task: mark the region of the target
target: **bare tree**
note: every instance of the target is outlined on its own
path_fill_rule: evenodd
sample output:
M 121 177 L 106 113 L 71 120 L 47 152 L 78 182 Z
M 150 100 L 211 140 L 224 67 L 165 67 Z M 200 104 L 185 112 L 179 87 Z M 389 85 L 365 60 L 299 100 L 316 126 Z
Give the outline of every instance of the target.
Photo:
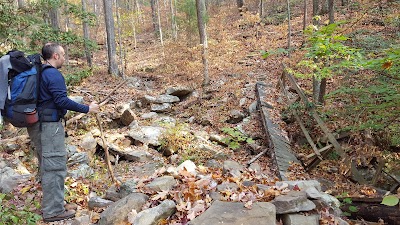
M 83 28 L 84 39 L 85 53 L 87 61 L 89 67 L 92 67 L 92 58 L 90 50 L 89 50 L 87 41 L 90 40 L 89 29 L 86 17 L 84 17 L 82 22 Z M 87 11 L 86 4 L 86 0 L 81 0 L 82 6 L 82 10 L 85 14 Z
M 103 0 L 104 8 L 104 14 L 106 29 L 107 39 L 108 61 L 108 73 L 116 76 L 119 75 L 118 67 L 116 57 L 116 53 L 115 34 L 114 21 L 113 16 L 112 1 L 108 0 Z
M 208 70 L 208 58 L 207 60 L 208 48 L 207 37 L 205 19 L 206 12 L 204 0 L 196 0 L 197 20 L 200 39 L 200 43 L 202 44 L 202 58 L 204 71 L 203 72 L 204 79 L 203 80 L 203 87 L 208 86 L 210 82 Z

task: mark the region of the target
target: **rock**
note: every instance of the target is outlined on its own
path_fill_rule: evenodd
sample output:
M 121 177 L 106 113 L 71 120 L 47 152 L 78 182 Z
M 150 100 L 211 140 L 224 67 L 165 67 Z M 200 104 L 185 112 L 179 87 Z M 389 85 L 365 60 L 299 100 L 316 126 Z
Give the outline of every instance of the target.
M 316 180 L 299 180 L 295 181 L 286 181 L 276 182 L 276 186 L 278 186 L 284 183 L 288 184 L 288 185 L 291 190 L 297 185 L 297 187 L 301 190 L 305 190 L 310 187 L 314 187 L 319 191 L 321 191 L 321 187 L 320 183 Z
M 196 218 L 188 223 L 190 225 L 214 225 L 218 224 L 241 225 L 251 225 L 255 224 L 260 225 L 270 225 L 276 223 L 275 206 L 268 202 L 257 202 L 252 204 L 251 209 L 244 208 L 244 203 L 238 202 L 224 202 L 217 200 L 212 203 L 212 205 L 206 211 Z
M 155 112 L 148 112 L 150 113 L 145 113 L 141 115 L 141 118 L 145 119 L 149 119 L 157 117 L 158 114 Z
M 82 96 L 68 96 L 70 99 L 80 104 L 83 104 L 83 100 L 84 100 Z
M 134 112 L 129 108 L 125 110 L 122 114 L 120 119 L 122 124 L 126 126 L 130 125 L 132 122 L 136 120 L 136 116 Z
M 120 192 L 119 190 L 121 196 L 124 197 L 132 193 L 137 192 L 137 188 L 136 187 L 137 183 L 136 179 L 130 179 L 132 180 L 128 180 L 121 184 L 120 188 Z
M 167 124 L 175 125 L 176 123 L 176 119 L 175 119 L 171 117 L 165 116 L 163 116 L 155 120 L 153 124 L 159 125 L 163 125 L 165 126 Z
M 194 176 L 196 176 L 197 172 L 196 171 L 197 167 L 192 161 L 188 160 L 186 160 L 177 167 L 177 171 L 179 172 L 181 170 L 185 170 L 190 173 Z
M 166 190 L 172 190 L 172 189 L 176 184 L 176 180 L 171 176 L 164 176 L 156 178 L 153 181 L 146 185 L 144 186 L 147 188 L 154 191 L 158 192 Z
M 270 202 L 275 205 L 276 209 L 276 213 L 279 214 L 295 213 L 303 211 L 308 211 L 312 210 L 316 208 L 316 205 L 311 201 L 307 199 L 306 194 L 305 192 L 301 191 L 291 191 L 285 195 L 281 195 L 276 197 L 275 199 Z
M 246 104 L 247 98 L 243 97 L 245 98 L 241 98 L 239 101 L 239 106 L 241 106 L 241 107 Z
M 21 146 L 15 143 L 6 143 L 4 146 L 4 151 L 10 154 L 11 153 L 21 148 Z
M 250 163 L 249 169 L 253 170 L 254 172 L 255 170 L 256 175 L 258 175 L 262 174 L 262 170 L 260 164 L 256 163 L 252 163 L 251 165 Z
M 179 97 L 182 100 L 189 96 L 192 92 L 193 94 L 193 89 L 186 87 L 171 87 L 167 89 L 166 92 L 167 95 L 171 95 Z
M 90 132 L 88 132 L 84 137 L 80 145 L 82 148 L 88 151 L 92 151 L 96 148 L 97 144 L 97 142 L 96 140 Z
M 148 144 L 154 146 L 159 146 L 161 145 L 159 139 L 162 134 L 165 130 L 165 128 L 152 126 L 142 126 L 144 127 L 139 127 L 133 128 L 130 130 L 129 135 L 131 137 L 135 140 L 142 142 L 140 143 Z
M 114 202 L 115 202 L 121 199 L 122 198 L 123 198 L 121 194 L 115 186 L 114 184 L 113 186 L 112 186 L 108 189 L 106 191 L 105 195 L 105 199 L 110 200 Z M 125 195 L 124 197 L 126 197 Z
M 68 171 L 68 176 L 72 177 L 76 179 L 80 177 L 85 178 L 89 177 L 90 176 L 94 173 L 94 171 L 91 167 L 86 164 L 81 164 L 77 169 L 70 171 Z
M 298 214 L 286 214 L 282 216 L 282 220 L 284 225 L 319 225 L 319 215 L 307 215 L 309 216 Z
M 89 209 L 91 210 L 95 208 L 104 208 L 114 203 L 113 201 L 101 198 L 97 196 L 90 198 L 88 202 Z
M 320 199 L 322 198 L 322 194 L 314 187 L 310 187 L 305 190 L 305 191 L 308 198 L 309 199 Z
M 121 224 L 125 221 L 127 220 L 128 213 L 132 211 L 133 210 L 137 210 L 135 211 L 140 212 L 143 206 L 146 202 L 148 198 L 148 196 L 144 194 L 140 193 L 133 193 L 129 195 L 112 204 L 106 209 L 101 213 L 99 222 L 97 223 L 100 225 L 108 225 Z
M 257 112 L 257 101 L 255 101 L 251 103 L 248 109 L 249 113 L 252 114 Z
M 160 221 L 166 219 L 172 215 L 176 210 L 176 206 L 174 201 L 170 200 L 164 200 L 161 204 L 155 207 L 139 212 L 135 218 L 135 219 L 132 224 L 135 225 L 150 225 L 159 224 Z
M 212 160 L 208 160 L 205 165 L 206 167 L 215 168 L 220 168 L 221 166 L 221 164 L 217 161 L 214 159 L 210 159 Z
M 223 137 L 219 135 L 213 134 L 211 134 L 209 140 L 213 142 L 215 142 L 220 145 L 225 147 L 229 146 L 223 141 Z
M 84 216 L 75 217 L 71 224 L 72 225 L 90 225 L 91 223 L 90 216 L 88 215 L 82 215 Z
M 236 183 L 224 182 L 223 183 L 217 186 L 217 191 L 224 191 L 228 190 L 237 191 L 239 187 L 238 186 Z
M 233 176 L 235 177 L 239 177 L 241 175 L 241 171 L 245 170 L 244 169 L 244 167 L 237 162 L 236 161 L 226 160 L 228 161 L 224 161 L 223 166 L 223 174 L 225 174 L 229 173 Z
M 156 103 L 152 103 L 150 106 L 150 110 L 154 112 L 168 112 L 170 111 L 172 107 L 171 104 L 167 103 L 158 104 Z
M 157 103 L 161 104 L 166 103 L 171 103 L 178 102 L 181 100 L 176 96 L 166 94 L 164 95 L 160 95 L 156 97 L 154 97 L 147 95 L 144 96 L 145 100 L 150 103 Z
M 88 164 L 89 162 L 89 158 L 87 153 L 85 152 L 77 152 L 68 158 L 68 160 L 67 165 L 70 166 L 77 164 Z
M 234 124 L 241 122 L 243 120 L 245 116 L 241 111 L 237 110 L 231 110 L 230 112 L 229 119 L 226 120 L 227 123 Z
M 21 182 L 28 180 L 31 176 L 32 175 L 21 175 L 19 174 L 11 168 L 6 166 L 6 167 L 0 169 L 0 193 L 9 193 Z
M 143 150 L 134 150 L 133 148 L 141 149 L 141 147 L 137 147 L 137 146 L 121 149 L 117 146 L 112 144 L 110 144 L 109 148 L 110 152 L 114 154 L 114 155 L 118 155 L 122 158 L 129 161 L 140 162 L 147 162 L 151 160 L 152 159 L 150 154 L 147 151 Z
M 77 147 L 73 145 L 68 145 L 66 146 L 67 156 L 68 158 L 72 156 L 73 155 L 78 152 L 77 149 Z

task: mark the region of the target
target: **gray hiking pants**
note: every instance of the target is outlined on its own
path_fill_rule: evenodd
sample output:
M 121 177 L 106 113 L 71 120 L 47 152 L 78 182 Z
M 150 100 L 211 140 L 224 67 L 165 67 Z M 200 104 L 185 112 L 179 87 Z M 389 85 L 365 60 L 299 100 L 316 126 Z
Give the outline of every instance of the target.
M 40 123 L 35 124 L 33 127 L 29 127 L 28 130 L 29 135 L 36 149 L 35 153 L 38 158 L 39 164 L 39 171 L 41 179 L 42 193 L 43 191 L 42 206 L 43 218 L 49 218 L 60 214 L 65 211 L 64 204 L 64 184 L 67 172 L 67 154 L 65 146 L 65 137 L 64 128 L 61 121 L 59 122 L 41 122 L 42 129 L 40 131 Z

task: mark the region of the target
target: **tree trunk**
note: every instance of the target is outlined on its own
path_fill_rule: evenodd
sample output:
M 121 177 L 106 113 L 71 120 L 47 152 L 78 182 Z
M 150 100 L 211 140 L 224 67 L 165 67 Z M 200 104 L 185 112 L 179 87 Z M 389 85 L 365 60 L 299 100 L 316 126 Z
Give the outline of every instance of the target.
M 303 10 L 304 14 L 303 21 L 303 31 L 306 29 L 307 25 L 307 15 L 308 17 L 307 13 L 308 15 L 307 6 L 307 0 L 304 0 L 304 4 L 303 8 L 304 6 Z
M 119 75 L 118 67 L 116 59 L 116 53 L 115 36 L 114 23 L 112 7 L 112 1 L 108 0 L 103 0 L 104 8 L 104 15 L 106 28 L 107 40 L 108 60 L 108 73 L 116 76 Z
M 60 29 L 59 12 L 59 11 L 57 7 L 52 7 L 54 8 L 50 9 L 49 16 L 50 14 L 50 23 L 53 29 L 59 31 Z
M 18 5 L 18 8 L 25 8 L 25 0 L 19 0 L 17 1 Z
M 375 203 L 367 201 L 368 202 L 358 202 L 354 201 L 350 204 L 345 204 L 339 208 L 344 212 L 351 212 L 351 215 L 347 217 L 354 219 L 359 219 L 361 218 L 367 221 L 378 222 L 381 218 L 386 224 L 395 225 L 400 225 L 400 211 L 398 205 L 394 206 L 388 206 L 384 205 L 379 202 L 375 202 Z M 351 206 L 356 207 L 358 211 L 353 212 L 348 208 Z
M 260 0 L 259 5 L 259 15 L 261 19 L 264 15 L 264 0 Z
M 170 4 L 171 18 L 171 25 L 172 37 L 175 42 L 177 39 L 177 28 L 176 15 L 175 11 L 176 7 L 176 2 L 174 0 L 170 0 Z
M 117 28 L 118 34 L 118 35 L 119 57 L 120 60 L 119 61 L 120 69 L 121 67 L 120 74 L 123 78 L 124 77 L 123 60 L 122 48 L 123 49 L 121 26 L 120 11 L 120 0 L 116 0 L 116 14 L 117 22 L 118 30 Z
M 329 23 L 331 24 L 335 22 L 334 19 L 334 0 L 328 0 L 329 17 Z
M 85 53 L 87 61 L 89 67 L 92 68 L 92 58 L 91 53 L 88 46 L 88 40 L 90 40 L 89 29 L 88 25 L 87 20 L 88 19 L 84 18 L 82 23 L 83 27 L 84 41 Z M 85 14 L 87 12 L 86 5 L 86 0 L 81 0 L 82 6 L 82 10 Z
M 208 70 L 208 61 L 207 57 L 208 53 L 208 47 L 206 30 L 205 17 L 206 14 L 204 0 L 196 0 L 197 19 L 199 32 L 200 40 L 201 45 L 202 43 L 202 59 L 204 71 L 203 72 L 203 78 L 204 76 L 203 83 L 203 87 L 208 86 L 210 82 Z
M 137 20 L 136 19 L 139 12 L 138 12 L 136 7 L 132 7 L 132 20 L 131 18 L 132 24 L 133 37 L 134 41 L 134 49 L 138 48 L 137 47 L 137 43 L 136 30 L 136 24 Z M 136 11 L 136 15 L 135 13 Z
M 160 40 L 161 46 L 164 47 L 163 39 L 163 35 L 162 30 L 161 21 L 160 10 L 159 1 L 157 0 L 157 5 L 156 3 L 157 11 L 157 18 L 158 30 L 159 28 L 158 32 Z M 164 50 L 162 52 L 164 57 Z
M 158 39 L 159 35 L 159 31 L 158 16 L 157 4 L 158 0 L 150 0 L 152 13 L 152 21 L 155 34 L 155 35 Z
M 318 25 L 319 21 L 314 18 L 318 15 L 319 7 L 319 0 L 313 0 L 313 15 L 312 13 L 313 19 L 313 23 L 314 25 Z
M 290 59 L 290 53 L 291 49 L 290 51 L 291 45 L 291 24 L 290 20 L 291 22 L 290 9 L 290 0 L 287 0 L 287 6 L 288 22 L 288 45 L 287 47 L 288 51 L 288 55 Z
M 243 10 L 244 3 L 244 0 L 236 0 L 237 5 L 239 12 L 243 12 L 244 8 Z

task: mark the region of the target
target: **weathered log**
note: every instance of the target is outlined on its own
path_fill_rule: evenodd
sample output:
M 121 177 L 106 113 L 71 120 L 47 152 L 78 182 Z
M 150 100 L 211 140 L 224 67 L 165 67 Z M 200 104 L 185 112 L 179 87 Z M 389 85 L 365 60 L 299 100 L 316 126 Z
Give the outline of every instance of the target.
M 341 208 L 342 212 L 352 213 L 348 217 L 352 219 L 362 219 L 373 222 L 378 222 L 381 218 L 386 224 L 395 225 L 400 225 L 400 211 L 398 205 L 394 206 L 388 206 L 384 205 L 379 202 L 369 202 L 372 200 L 367 200 L 358 202 L 353 200 L 351 204 L 344 204 Z M 353 212 L 348 208 L 351 206 L 356 207 L 358 211 Z

